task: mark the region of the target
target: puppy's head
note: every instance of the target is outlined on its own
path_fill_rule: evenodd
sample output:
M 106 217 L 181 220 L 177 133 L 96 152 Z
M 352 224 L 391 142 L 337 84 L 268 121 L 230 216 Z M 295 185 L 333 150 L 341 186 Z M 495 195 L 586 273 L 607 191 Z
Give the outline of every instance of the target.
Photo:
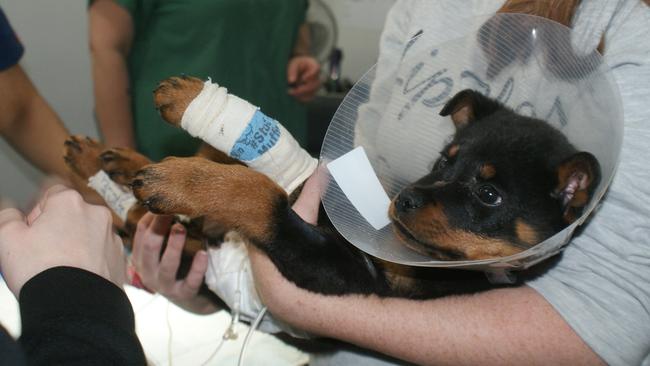
M 600 167 L 594 156 L 586 152 L 578 152 L 560 132 L 543 121 L 520 115 L 497 102 L 471 90 L 464 90 L 452 98 L 439 114 L 450 117 L 457 128 L 452 141 L 444 147 L 431 172 L 402 190 L 392 201 L 389 212 L 396 233 L 407 246 L 438 259 L 459 260 L 465 259 L 474 260 L 512 255 L 531 247 L 556 233 L 579 217 L 600 179 Z

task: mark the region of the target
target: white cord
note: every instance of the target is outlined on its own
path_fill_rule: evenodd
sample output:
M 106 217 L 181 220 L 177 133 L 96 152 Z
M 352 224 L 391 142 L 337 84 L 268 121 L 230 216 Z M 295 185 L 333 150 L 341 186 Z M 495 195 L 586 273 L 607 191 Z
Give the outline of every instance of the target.
M 218 345 L 208 358 L 200 365 L 203 366 L 207 365 L 218 353 L 227 340 L 234 340 L 238 338 L 238 335 L 234 327 L 239 323 L 240 316 L 241 292 L 240 290 L 241 286 L 241 279 L 244 269 L 246 261 L 244 259 L 240 265 L 237 281 L 236 299 L 231 310 L 231 321 L 227 329 L 225 330 L 220 342 Z M 210 270 L 215 277 L 217 274 L 211 256 L 208 256 L 208 262 L 209 266 L 208 270 Z
M 219 344 L 218 345 L 214 350 L 210 356 L 200 365 L 202 366 L 206 366 L 211 360 L 220 350 L 221 348 L 224 344 L 227 339 L 226 336 L 226 334 L 224 333 Z
M 134 315 L 135 313 L 136 317 L 146 308 L 150 305 L 161 296 L 163 296 L 158 293 L 154 293 L 156 294 L 151 295 L 151 297 L 146 303 L 142 305 L 136 310 L 134 310 Z M 144 291 L 142 292 L 146 291 L 141 289 L 136 289 L 139 291 Z
M 168 366 L 172 366 L 172 356 L 173 358 L 172 351 L 172 329 L 169 314 L 170 301 L 168 300 L 166 304 L 166 308 L 165 312 L 166 322 L 169 334 L 168 337 Z
M 237 339 L 238 335 L 235 329 L 236 324 L 238 324 L 240 320 L 241 308 L 242 295 L 241 291 L 242 275 L 245 270 L 244 268 L 246 264 L 246 259 L 244 258 L 240 264 L 237 279 L 237 283 L 235 295 L 235 301 L 231 310 L 231 322 L 224 335 L 225 338 L 234 340 Z M 216 277 L 216 272 L 212 263 L 211 257 L 209 255 L 209 261 L 211 269 Z
M 238 362 L 238 366 L 243 366 L 243 363 L 246 349 L 254 332 L 257 328 L 261 322 L 267 311 L 267 307 L 264 306 L 249 329 L 244 340 L 240 353 Z
M 240 322 L 240 315 L 241 311 L 240 307 L 242 299 L 242 295 L 241 288 L 243 280 L 242 277 L 246 271 L 247 257 L 244 257 L 241 262 L 238 270 L 234 303 L 231 310 L 231 323 L 224 333 L 221 341 L 217 348 L 213 353 L 201 366 L 205 366 L 216 354 L 225 342 L 227 340 L 233 340 L 239 337 L 234 327 Z M 243 365 L 244 357 L 250 341 L 254 332 L 260 325 L 267 311 L 266 305 L 265 305 L 257 315 L 253 323 L 250 327 L 243 342 L 239 357 L 238 364 L 239 366 Z M 217 277 L 217 272 L 211 256 L 208 256 L 208 270 L 211 271 L 213 276 Z

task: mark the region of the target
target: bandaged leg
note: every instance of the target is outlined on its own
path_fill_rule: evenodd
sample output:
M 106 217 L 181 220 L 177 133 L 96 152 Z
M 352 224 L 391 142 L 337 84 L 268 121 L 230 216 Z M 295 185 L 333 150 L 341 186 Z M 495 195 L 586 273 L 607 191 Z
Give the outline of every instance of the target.
M 281 124 L 265 115 L 256 107 L 244 100 L 228 93 L 226 88 L 217 85 L 208 80 L 199 94 L 189 105 L 182 116 L 181 125 L 190 135 L 201 139 L 217 149 L 245 163 L 251 168 L 268 176 L 284 189 L 289 194 L 307 179 L 317 167 L 317 160 L 310 156 Z M 236 235 L 228 235 L 219 249 L 209 249 L 210 265 L 205 278 L 206 285 L 222 299 L 232 310 L 234 319 L 240 319 L 251 322 L 262 309 L 263 305 L 255 288 L 246 246 Z M 305 338 L 306 334 L 291 328 L 267 314 L 260 326 L 261 330 L 272 333 L 283 331 Z
M 317 166 L 317 160 L 310 156 L 281 124 L 265 115 L 256 107 L 244 100 L 227 92 L 226 88 L 213 84 L 208 80 L 201 91 L 188 106 L 181 119 L 181 126 L 191 135 L 201 139 L 217 149 L 245 163 L 251 168 L 268 176 L 286 190 L 289 194 L 310 176 Z
M 94 176 L 89 177 L 88 182 L 88 186 L 96 191 L 101 196 L 112 211 L 124 222 L 126 222 L 128 211 L 138 202 L 131 191 L 126 187 L 119 185 L 112 181 L 108 175 L 103 170 L 99 170 Z
M 216 293 L 230 308 L 235 322 L 241 320 L 251 323 L 262 310 L 263 305 L 256 290 L 247 249 L 245 244 L 237 235 L 229 234 L 218 249 L 209 249 L 208 252 L 210 257 L 208 270 L 205 276 L 205 282 L 209 289 Z M 307 334 L 273 318 L 271 314 L 267 313 L 259 326 L 260 330 L 269 333 L 277 333 L 283 331 L 297 337 L 307 337 Z

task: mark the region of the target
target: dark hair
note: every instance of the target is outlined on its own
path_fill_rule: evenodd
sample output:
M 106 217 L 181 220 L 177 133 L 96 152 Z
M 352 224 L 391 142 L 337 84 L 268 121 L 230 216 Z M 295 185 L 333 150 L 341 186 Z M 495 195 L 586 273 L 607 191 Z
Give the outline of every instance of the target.
M 540 16 L 557 22 L 569 27 L 577 8 L 582 0 L 507 0 L 497 13 L 519 13 Z M 597 49 L 601 54 L 604 53 L 604 34 Z M 650 6 L 650 0 L 640 0 L 649 6 Z
M 545 0 L 541 1 L 537 0 L 507 0 L 497 13 L 518 13 L 538 16 L 552 20 L 571 28 L 571 22 L 578 6 L 580 5 L 581 0 Z M 604 50 L 604 34 L 597 49 L 601 54 Z M 643 0 L 647 3 L 650 4 L 650 0 Z
M 552 20 L 571 28 L 572 20 L 582 0 L 507 0 L 494 17 L 488 20 L 479 30 L 478 39 L 488 61 L 487 77 L 491 78 L 497 75 L 506 67 L 515 61 L 527 62 L 537 41 L 549 46 L 544 48 L 544 56 L 547 61 L 548 70 L 561 79 L 569 79 L 582 78 L 600 66 L 600 58 L 599 53 L 604 53 L 606 47 L 603 34 L 596 50 L 586 55 L 574 55 L 574 57 L 563 57 L 572 50 L 571 39 L 565 31 L 548 29 L 537 39 L 531 35 L 531 31 L 536 28 L 540 21 L 539 18 L 523 17 L 502 17 L 497 14 L 528 14 Z M 646 5 L 650 5 L 650 0 L 642 0 Z

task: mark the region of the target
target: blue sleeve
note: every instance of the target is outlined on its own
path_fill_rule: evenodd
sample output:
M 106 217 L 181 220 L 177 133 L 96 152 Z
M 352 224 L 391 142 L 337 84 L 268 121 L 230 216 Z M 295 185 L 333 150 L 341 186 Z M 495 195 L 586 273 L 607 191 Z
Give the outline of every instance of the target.
M 10 25 L 2 9 L 0 7 L 0 71 L 4 70 L 18 63 L 24 52 L 24 49 Z

